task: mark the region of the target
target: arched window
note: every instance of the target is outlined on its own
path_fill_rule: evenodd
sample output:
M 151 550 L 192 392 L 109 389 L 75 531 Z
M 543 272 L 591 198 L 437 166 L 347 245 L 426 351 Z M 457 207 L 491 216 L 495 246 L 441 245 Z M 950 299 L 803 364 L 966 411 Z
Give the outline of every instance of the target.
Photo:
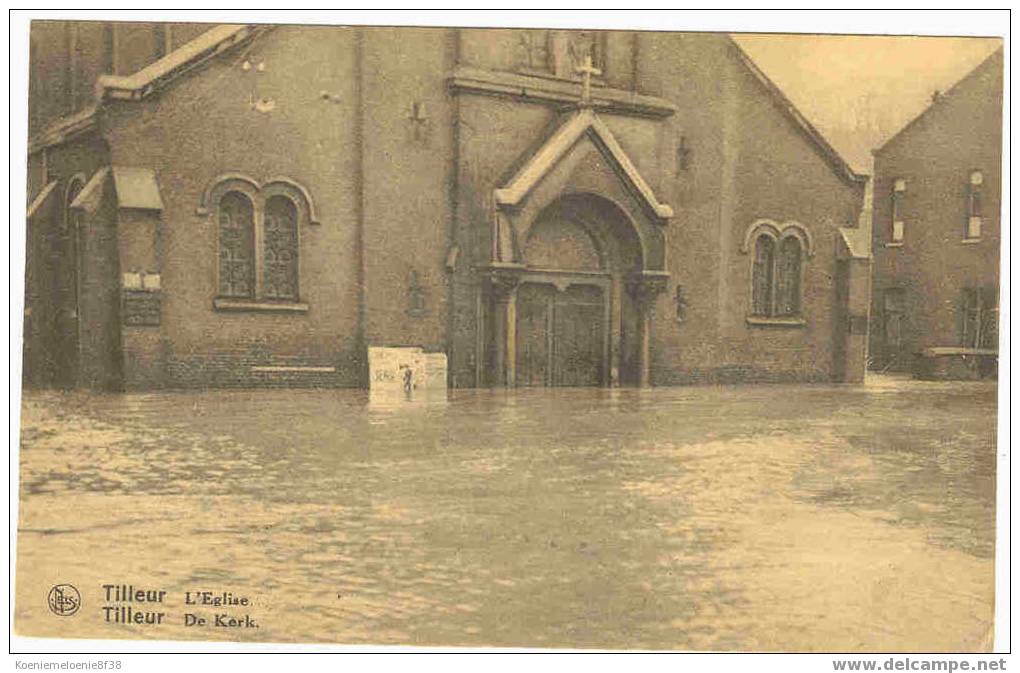
M 752 287 L 753 314 L 759 316 L 768 316 L 772 315 L 774 277 L 775 267 L 775 240 L 767 234 L 761 234 L 756 238 L 755 245 Z
M 804 260 L 811 256 L 812 246 L 810 232 L 794 221 L 781 225 L 769 220 L 760 220 L 749 228 L 741 250 L 746 253 L 753 251 L 751 278 L 751 316 L 758 318 L 770 318 L 799 319 L 802 312 L 802 285 Z
M 70 207 L 85 187 L 86 183 L 85 177 L 80 174 L 71 178 L 67 187 L 63 209 L 63 218 L 61 224 L 60 236 L 61 240 L 60 247 L 64 256 L 63 261 L 70 274 L 67 280 L 68 286 L 67 290 L 73 298 L 76 314 L 79 309 L 79 305 L 82 288 L 82 261 L 85 254 L 85 233 L 83 225 L 83 215 L 82 210 Z
M 265 297 L 269 299 L 298 299 L 298 213 L 297 208 L 291 199 L 282 195 L 273 195 L 268 198 L 265 205 L 263 286 Z
M 776 314 L 780 316 L 797 316 L 800 312 L 800 298 L 801 258 L 802 254 L 800 241 L 795 236 L 787 236 L 780 242 L 776 278 Z
M 245 195 L 236 191 L 230 191 L 223 195 L 219 202 L 217 217 L 219 224 L 219 294 L 224 297 L 241 298 L 254 298 L 255 281 L 254 210 L 251 200 Z
M 219 272 L 218 293 L 213 302 L 214 308 L 235 311 L 275 311 L 304 312 L 309 309 L 300 299 L 300 261 L 302 232 L 306 225 L 318 223 L 311 197 L 306 189 L 289 178 L 278 177 L 261 184 L 255 179 L 240 173 L 227 173 L 219 176 L 208 184 L 197 212 L 217 223 L 219 232 L 218 265 Z
M 69 182 L 67 187 L 64 205 L 63 220 L 62 224 L 65 232 L 73 231 L 77 227 L 78 218 L 77 213 L 71 209 L 71 205 L 81 192 L 85 185 L 85 179 L 80 175 L 75 175 Z

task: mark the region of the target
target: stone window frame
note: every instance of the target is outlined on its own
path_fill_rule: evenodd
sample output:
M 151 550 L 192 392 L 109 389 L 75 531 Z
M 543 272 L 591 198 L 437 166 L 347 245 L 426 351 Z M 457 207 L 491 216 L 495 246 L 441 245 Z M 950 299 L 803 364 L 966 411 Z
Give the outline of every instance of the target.
M 984 221 L 983 213 L 984 175 L 983 171 L 979 169 L 972 169 L 968 175 L 968 180 L 963 238 L 963 243 L 974 243 L 981 240 Z
M 745 322 L 753 326 L 802 327 L 806 325 L 804 295 L 806 272 L 809 260 L 814 256 L 814 242 L 809 230 L 797 221 L 789 221 L 781 224 L 771 219 L 758 219 L 747 229 L 741 249 L 741 253 L 749 255 L 748 276 L 748 309 Z M 796 281 L 796 299 L 797 311 L 788 313 L 779 313 L 777 303 L 777 291 L 781 271 L 780 252 L 785 241 L 791 239 L 797 240 L 800 249 L 799 262 Z M 769 308 L 764 314 L 755 310 L 757 248 L 758 242 L 763 237 L 771 241 L 773 250 L 771 262 L 771 281 L 767 287 Z
M 215 272 L 213 306 L 216 310 L 232 311 L 306 313 L 309 305 L 302 301 L 301 282 L 303 230 L 309 225 L 318 224 L 316 212 L 308 190 L 299 183 L 289 178 L 277 177 L 261 183 L 250 176 L 238 173 L 218 175 L 205 190 L 197 213 L 206 217 L 211 226 L 215 227 Z M 220 295 L 220 251 L 219 204 L 222 198 L 230 192 L 237 192 L 249 199 L 253 206 L 254 290 L 252 298 L 229 297 Z M 265 268 L 265 215 L 267 202 L 274 196 L 283 196 L 294 204 L 297 216 L 296 245 L 296 292 L 293 298 L 279 299 L 266 297 L 264 284 Z
M 889 241 L 885 246 L 890 248 L 903 246 L 905 238 L 905 220 L 903 216 L 903 208 L 907 190 L 906 178 L 901 177 L 893 178 L 892 187 L 889 196 L 890 210 Z

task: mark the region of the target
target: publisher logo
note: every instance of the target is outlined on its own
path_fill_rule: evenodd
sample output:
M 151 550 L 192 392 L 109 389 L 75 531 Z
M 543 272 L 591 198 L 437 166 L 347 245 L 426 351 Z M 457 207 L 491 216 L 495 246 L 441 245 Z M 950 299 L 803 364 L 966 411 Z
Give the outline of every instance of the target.
M 53 613 L 59 616 L 70 616 L 75 614 L 79 610 L 81 603 L 81 598 L 77 589 L 72 584 L 57 584 L 50 589 L 47 601 L 50 609 Z

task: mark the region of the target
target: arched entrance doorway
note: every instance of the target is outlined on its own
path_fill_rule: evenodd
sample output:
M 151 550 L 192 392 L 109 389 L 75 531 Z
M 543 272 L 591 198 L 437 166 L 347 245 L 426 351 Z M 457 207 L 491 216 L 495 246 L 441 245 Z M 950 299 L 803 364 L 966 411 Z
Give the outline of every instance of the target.
M 628 291 L 628 284 L 642 268 L 643 252 L 636 230 L 623 210 L 612 201 L 595 194 L 577 193 L 564 195 L 542 210 L 518 236 L 514 267 L 502 269 L 503 288 L 493 296 L 495 372 L 505 372 L 505 383 L 518 386 L 599 386 L 640 384 L 641 312 L 634 297 Z
M 487 261 L 475 268 L 484 275 L 477 287 L 476 380 L 494 385 L 650 385 L 650 325 L 655 298 L 665 290 L 669 275 L 665 268 L 665 230 L 674 210 L 657 199 L 605 122 L 583 101 L 576 112 L 569 114 L 540 147 L 524 158 L 516 171 L 492 191 L 490 230 L 477 241 L 490 244 Z

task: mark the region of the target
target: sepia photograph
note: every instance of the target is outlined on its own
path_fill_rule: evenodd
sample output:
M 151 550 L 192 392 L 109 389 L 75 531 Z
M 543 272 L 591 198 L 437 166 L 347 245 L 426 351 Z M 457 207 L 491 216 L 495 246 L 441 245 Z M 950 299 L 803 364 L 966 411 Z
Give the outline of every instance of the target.
M 654 17 L 575 13 L 509 12 L 462 21 L 455 11 L 399 26 L 294 10 L 276 22 L 235 11 L 229 24 L 193 10 L 185 22 L 47 13 L 20 23 L 23 90 L 11 89 L 11 104 L 27 110 L 26 154 L 11 152 L 11 166 L 26 166 L 26 223 L 11 215 L 25 246 L 15 248 L 11 351 L 21 357 L 12 400 L 12 634 L 26 651 L 46 651 L 48 641 L 89 642 L 120 652 L 124 641 L 387 647 L 457 650 L 987 654 L 1009 651 L 1008 625 L 995 617 L 1009 595 L 996 591 L 1007 525 L 1008 436 L 998 437 L 999 380 L 1008 385 L 1008 275 L 1003 278 L 1004 106 L 1008 101 L 1008 12 L 999 30 L 959 33 L 912 31 L 909 12 L 881 33 L 744 30 L 738 12 L 716 18 L 724 29 L 685 29 L 683 10 L 656 29 Z

